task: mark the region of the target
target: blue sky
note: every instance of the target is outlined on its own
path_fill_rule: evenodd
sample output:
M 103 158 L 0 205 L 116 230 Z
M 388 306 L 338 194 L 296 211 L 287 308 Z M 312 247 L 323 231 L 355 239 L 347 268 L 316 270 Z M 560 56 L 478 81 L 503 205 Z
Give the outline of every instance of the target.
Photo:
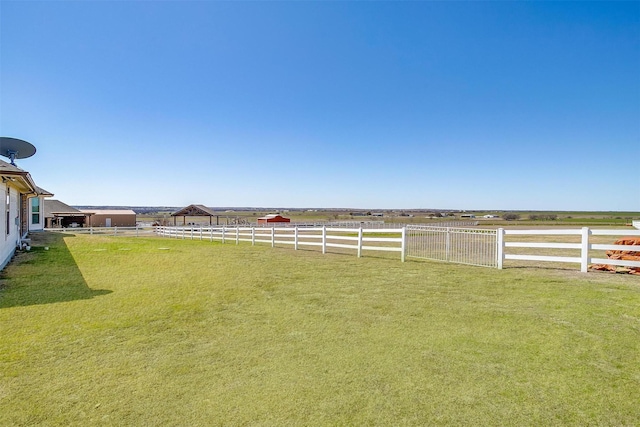
M 193 203 L 220 206 L 577 210 L 640 210 L 640 2 L 377 2 L 51 1 L 0 1 L 0 134 L 29 140 L 39 149 L 34 157 L 17 162 L 41 185 L 68 204 L 181 206 Z

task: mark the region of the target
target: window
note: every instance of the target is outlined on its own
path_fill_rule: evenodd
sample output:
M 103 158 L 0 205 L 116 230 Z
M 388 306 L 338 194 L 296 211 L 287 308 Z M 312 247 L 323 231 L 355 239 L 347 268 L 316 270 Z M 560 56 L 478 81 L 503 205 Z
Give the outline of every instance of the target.
M 31 224 L 36 225 L 40 224 L 40 199 L 36 197 L 31 199 Z

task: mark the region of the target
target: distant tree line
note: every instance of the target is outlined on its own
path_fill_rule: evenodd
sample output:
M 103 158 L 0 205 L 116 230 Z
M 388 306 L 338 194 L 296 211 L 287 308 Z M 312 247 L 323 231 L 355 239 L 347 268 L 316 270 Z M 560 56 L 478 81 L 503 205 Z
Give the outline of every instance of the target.
M 553 221 L 557 220 L 558 216 L 559 215 L 553 214 L 531 214 L 533 215 L 529 215 L 529 219 L 535 221 Z
M 530 214 L 528 217 L 529 220 L 536 221 L 554 221 L 558 219 L 558 215 L 554 214 Z M 519 220 L 521 218 L 519 214 L 513 213 L 506 213 L 502 215 L 502 219 L 509 221 Z

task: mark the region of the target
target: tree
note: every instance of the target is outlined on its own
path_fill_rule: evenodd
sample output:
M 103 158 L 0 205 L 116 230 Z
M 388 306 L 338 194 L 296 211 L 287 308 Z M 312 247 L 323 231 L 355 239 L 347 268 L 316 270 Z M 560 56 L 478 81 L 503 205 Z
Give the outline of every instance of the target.
M 511 213 L 504 213 L 502 217 L 503 219 L 509 221 L 521 219 L 519 214 Z

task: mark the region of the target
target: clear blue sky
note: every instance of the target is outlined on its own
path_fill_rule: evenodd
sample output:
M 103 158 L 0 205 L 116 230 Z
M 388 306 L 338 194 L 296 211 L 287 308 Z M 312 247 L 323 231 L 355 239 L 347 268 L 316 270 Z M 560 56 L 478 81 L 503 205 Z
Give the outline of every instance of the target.
M 35 156 L 18 162 L 38 183 L 68 204 L 181 206 L 193 203 L 218 206 L 583 210 L 640 210 L 640 1 L 625 2 L 339 2 L 5 1 L 0 1 L 0 134 L 29 140 L 39 148 Z

